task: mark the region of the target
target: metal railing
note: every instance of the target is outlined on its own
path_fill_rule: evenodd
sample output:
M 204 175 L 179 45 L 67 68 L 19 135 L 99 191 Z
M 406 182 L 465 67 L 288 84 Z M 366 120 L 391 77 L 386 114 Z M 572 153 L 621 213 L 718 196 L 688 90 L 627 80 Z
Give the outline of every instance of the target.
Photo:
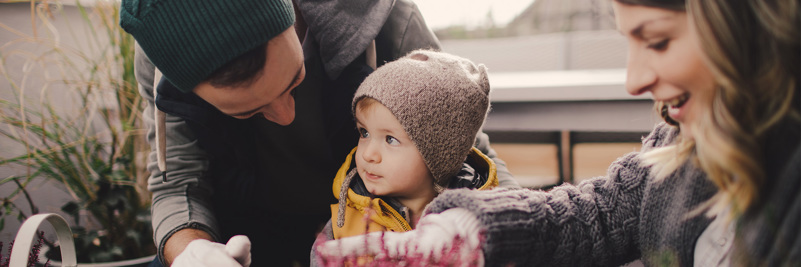
M 565 182 L 570 183 L 574 183 L 574 145 L 584 143 L 638 143 L 649 133 L 640 131 L 618 132 L 584 131 L 577 131 L 564 130 L 560 131 L 485 131 L 490 137 L 493 144 L 502 144 L 506 143 L 523 144 L 551 144 L 557 146 L 558 180 L 556 184 L 551 184 L 540 187 L 546 189 L 560 184 Z

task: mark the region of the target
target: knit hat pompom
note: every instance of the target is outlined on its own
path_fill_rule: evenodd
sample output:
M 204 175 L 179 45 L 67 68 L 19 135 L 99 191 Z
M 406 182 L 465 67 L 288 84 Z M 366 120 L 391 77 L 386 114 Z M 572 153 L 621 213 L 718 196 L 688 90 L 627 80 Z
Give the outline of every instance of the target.
M 291 0 L 230 1 L 226 0 L 123 0 L 121 4 L 120 17 L 120 26 L 133 36 L 152 62 L 170 82 L 183 92 L 190 92 L 201 82 L 220 67 L 248 51 L 267 42 L 287 29 L 295 23 L 294 11 Z
M 355 114 L 356 104 L 365 97 L 373 98 L 389 109 L 398 120 L 421 154 L 425 163 L 439 186 L 445 188 L 451 177 L 457 174 L 475 142 L 475 137 L 482 126 L 489 108 L 489 96 L 490 88 L 486 67 L 482 64 L 477 65 L 467 59 L 446 53 L 424 50 L 417 50 L 397 60 L 384 65 L 368 76 L 356 91 L 352 104 L 352 110 Z

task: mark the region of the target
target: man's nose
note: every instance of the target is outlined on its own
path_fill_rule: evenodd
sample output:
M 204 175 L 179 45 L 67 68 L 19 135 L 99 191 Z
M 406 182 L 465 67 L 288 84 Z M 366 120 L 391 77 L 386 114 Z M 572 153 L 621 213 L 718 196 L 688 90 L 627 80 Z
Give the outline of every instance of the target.
M 295 117 L 295 103 L 294 98 L 289 94 L 284 95 L 274 101 L 269 105 L 268 109 L 262 112 L 263 115 L 266 119 L 276 123 L 283 126 L 287 126 L 293 122 Z

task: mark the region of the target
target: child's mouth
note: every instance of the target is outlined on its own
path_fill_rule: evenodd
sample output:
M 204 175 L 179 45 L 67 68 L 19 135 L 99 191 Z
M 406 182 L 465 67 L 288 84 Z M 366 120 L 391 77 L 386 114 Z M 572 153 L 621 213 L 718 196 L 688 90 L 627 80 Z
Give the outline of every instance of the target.
M 378 179 L 382 177 L 377 175 L 376 175 L 367 171 L 364 172 L 366 177 L 363 178 L 372 179 Z

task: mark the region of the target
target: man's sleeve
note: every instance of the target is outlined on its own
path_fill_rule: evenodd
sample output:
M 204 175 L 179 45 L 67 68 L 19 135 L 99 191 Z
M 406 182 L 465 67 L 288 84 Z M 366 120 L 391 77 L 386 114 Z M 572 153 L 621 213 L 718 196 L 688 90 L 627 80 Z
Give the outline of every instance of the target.
M 201 178 L 208 165 L 208 161 L 205 152 L 197 145 L 197 141 L 187 124 L 181 118 L 166 114 L 166 168 L 168 175 L 167 183 L 162 181 L 162 174 L 158 167 L 156 159 L 154 108 L 154 66 L 137 43 L 135 58 L 135 71 L 140 93 L 146 103 L 143 113 L 143 121 L 147 128 L 147 140 L 151 148 L 148 158 L 147 168 L 151 172 L 148 181 L 148 190 L 152 192 L 152 223 L 155 243 L 158 249 L 159 258 L 163 259 L 164 244 L 169 237 L 179 230 L 187 228 L 195 228 L 205 231 L 218 241 L 217 226 L 209 201 L 212 189 L 207 180 Z
M 441 44 L 436 36 L 427 25 L 421 13 L 415 3 L 410 0 L 396 0 L 394 4 L 393 8 L 381 30 L 375 40 L 377 49 L 378 67 L 387 62 L 391 62 L 407 54 L 412 51 L 420 49 L 429 49 L 437 51 L 441 50 Z

